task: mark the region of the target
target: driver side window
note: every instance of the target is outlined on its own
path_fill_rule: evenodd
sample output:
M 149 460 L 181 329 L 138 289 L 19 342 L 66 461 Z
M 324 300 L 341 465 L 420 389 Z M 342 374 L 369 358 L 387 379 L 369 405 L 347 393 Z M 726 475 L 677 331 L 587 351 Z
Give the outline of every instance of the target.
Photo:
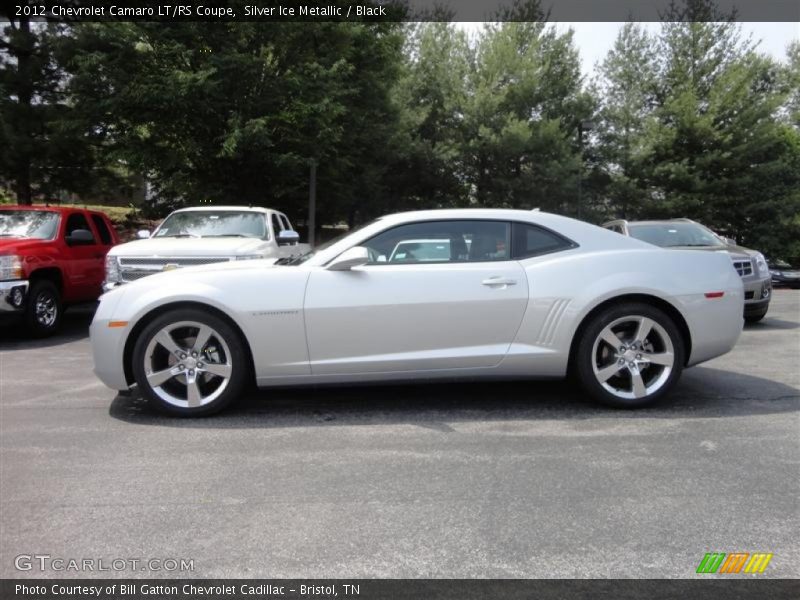
M 92 238 L 94 238 L 94 236 L 88 222 L 82 213 L 71 213 L 66 221 L 65 232 L 65 237 L 68 238 L 77 230 L 85 230 L 92 234 Z M 96 240 L 92 239 L 93 240 L 89 243 L 94 244 Z
M 462 221 L 429 221 L 402 225 L 383 232 L 361 244 L 369 250 L 370 260 L 369 264 L 409 264 L 463 262 L 480 262 L 509 260 L 510 223 L 501 221 L 460 220 Z

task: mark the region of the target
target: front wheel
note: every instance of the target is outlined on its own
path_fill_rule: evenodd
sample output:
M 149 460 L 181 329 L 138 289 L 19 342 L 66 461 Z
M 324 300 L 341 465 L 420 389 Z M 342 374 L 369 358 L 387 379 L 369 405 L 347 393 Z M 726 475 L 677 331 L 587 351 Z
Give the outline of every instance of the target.
M 133 354 L 133 374 L 143 395 L 159 410 L 177 416 L 190 417 L 207 415 L 220 411 L 239 397 L 249 376 L 249 363 L 243 342 L 237 331 L 221 318 L 200 309 L 171 311 L 159 316 L 144 329 L 135 344 Z
M 59 291 L 57 286 L 49 280 L 41 279 L 33 283 L 29 292 L 25 315 L 25 319 L 28 331 L 35 337 L 42 338 L 54 334 L 60 326 L 63 308 Z
M 768 307 L 762 311 L 757 313 L 745 314 L 744 318 L 747 323 L 755 323 L 761 321 L 766 315 L 768 311 Z
M 608 307 L 593 318 L 584 331 L 575 355 L 577 375 L 584 389 L 598 401 L 611 406 L 625 408 L 639 408 L 652 404 L 669 391 L 678 380 L 685 361 L 685 352 L 683 340 L 677 326 L 666 313 L 650 305 L 639 303 L 629 303 L 624 305 Z

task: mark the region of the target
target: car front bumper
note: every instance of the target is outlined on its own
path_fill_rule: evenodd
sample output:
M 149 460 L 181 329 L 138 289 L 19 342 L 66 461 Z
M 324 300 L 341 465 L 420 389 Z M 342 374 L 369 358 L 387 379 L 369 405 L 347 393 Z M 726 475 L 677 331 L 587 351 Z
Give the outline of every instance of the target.
M 24 310 L 29 284 L 28 280 L 13 280 L 0 282 L 0 314 L 11 313 L 19 313 Z
M 767 312 L 769 305 L 770 299 L 768 298 L 765 300 L 745 303 L 744 308 L 744 316 L 752 316 L 764 314 Z
M 745 297 L 745 313 L 749 310 L 756 312 L 761 312 L 769 303 L 771 297 L 772 285 L 770 278 L 765 278 L 752 281 L 743 281 Z

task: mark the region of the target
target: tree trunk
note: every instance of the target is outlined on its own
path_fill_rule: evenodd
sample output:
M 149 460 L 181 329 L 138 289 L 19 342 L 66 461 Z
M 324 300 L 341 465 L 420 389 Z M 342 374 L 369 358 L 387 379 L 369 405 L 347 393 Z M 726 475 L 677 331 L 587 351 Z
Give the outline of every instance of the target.
M 18 203 L 24 205 L 32 205 L 31 176 L 32 149 L 31 139 L 32 133 L 31 129 L 33 85 L 31 71 L 31 60 L 34 48 L 34 40 L 30 30 L 30 21 L 23 16 L 19 22 L 18 34 L 20 43 L 12 49 L 12 53 L 16 54 L 18 73 L 17 85 L 18 109 L 17 137 L 27 141 L 25 147 L 17 149 L 17 167 L 15 176 L 14 187 Z

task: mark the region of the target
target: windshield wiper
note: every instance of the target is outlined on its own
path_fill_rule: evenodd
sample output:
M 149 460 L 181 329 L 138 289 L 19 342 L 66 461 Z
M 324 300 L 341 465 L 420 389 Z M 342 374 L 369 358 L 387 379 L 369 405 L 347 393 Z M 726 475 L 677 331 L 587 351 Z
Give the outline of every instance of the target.
M 234 237 L 249 238 L 253 238 L 256 236 L 252 236 L 239 233 L 224 233 L 226 234 L 222 234 L 208 235 L 203 237 Z
M 179 234 L 162 235 L 156 236 L 159 237 L 163 237 L 184 238 L 188 237 L 191 238 L 200 238 L 201 236 L 195 234 L 181 233 L 177 233 Z
M 23 234 L 5 233 L 0 233 L 0 237 L 13 237 L 24 238 L 28 238 L 31 237 Z

